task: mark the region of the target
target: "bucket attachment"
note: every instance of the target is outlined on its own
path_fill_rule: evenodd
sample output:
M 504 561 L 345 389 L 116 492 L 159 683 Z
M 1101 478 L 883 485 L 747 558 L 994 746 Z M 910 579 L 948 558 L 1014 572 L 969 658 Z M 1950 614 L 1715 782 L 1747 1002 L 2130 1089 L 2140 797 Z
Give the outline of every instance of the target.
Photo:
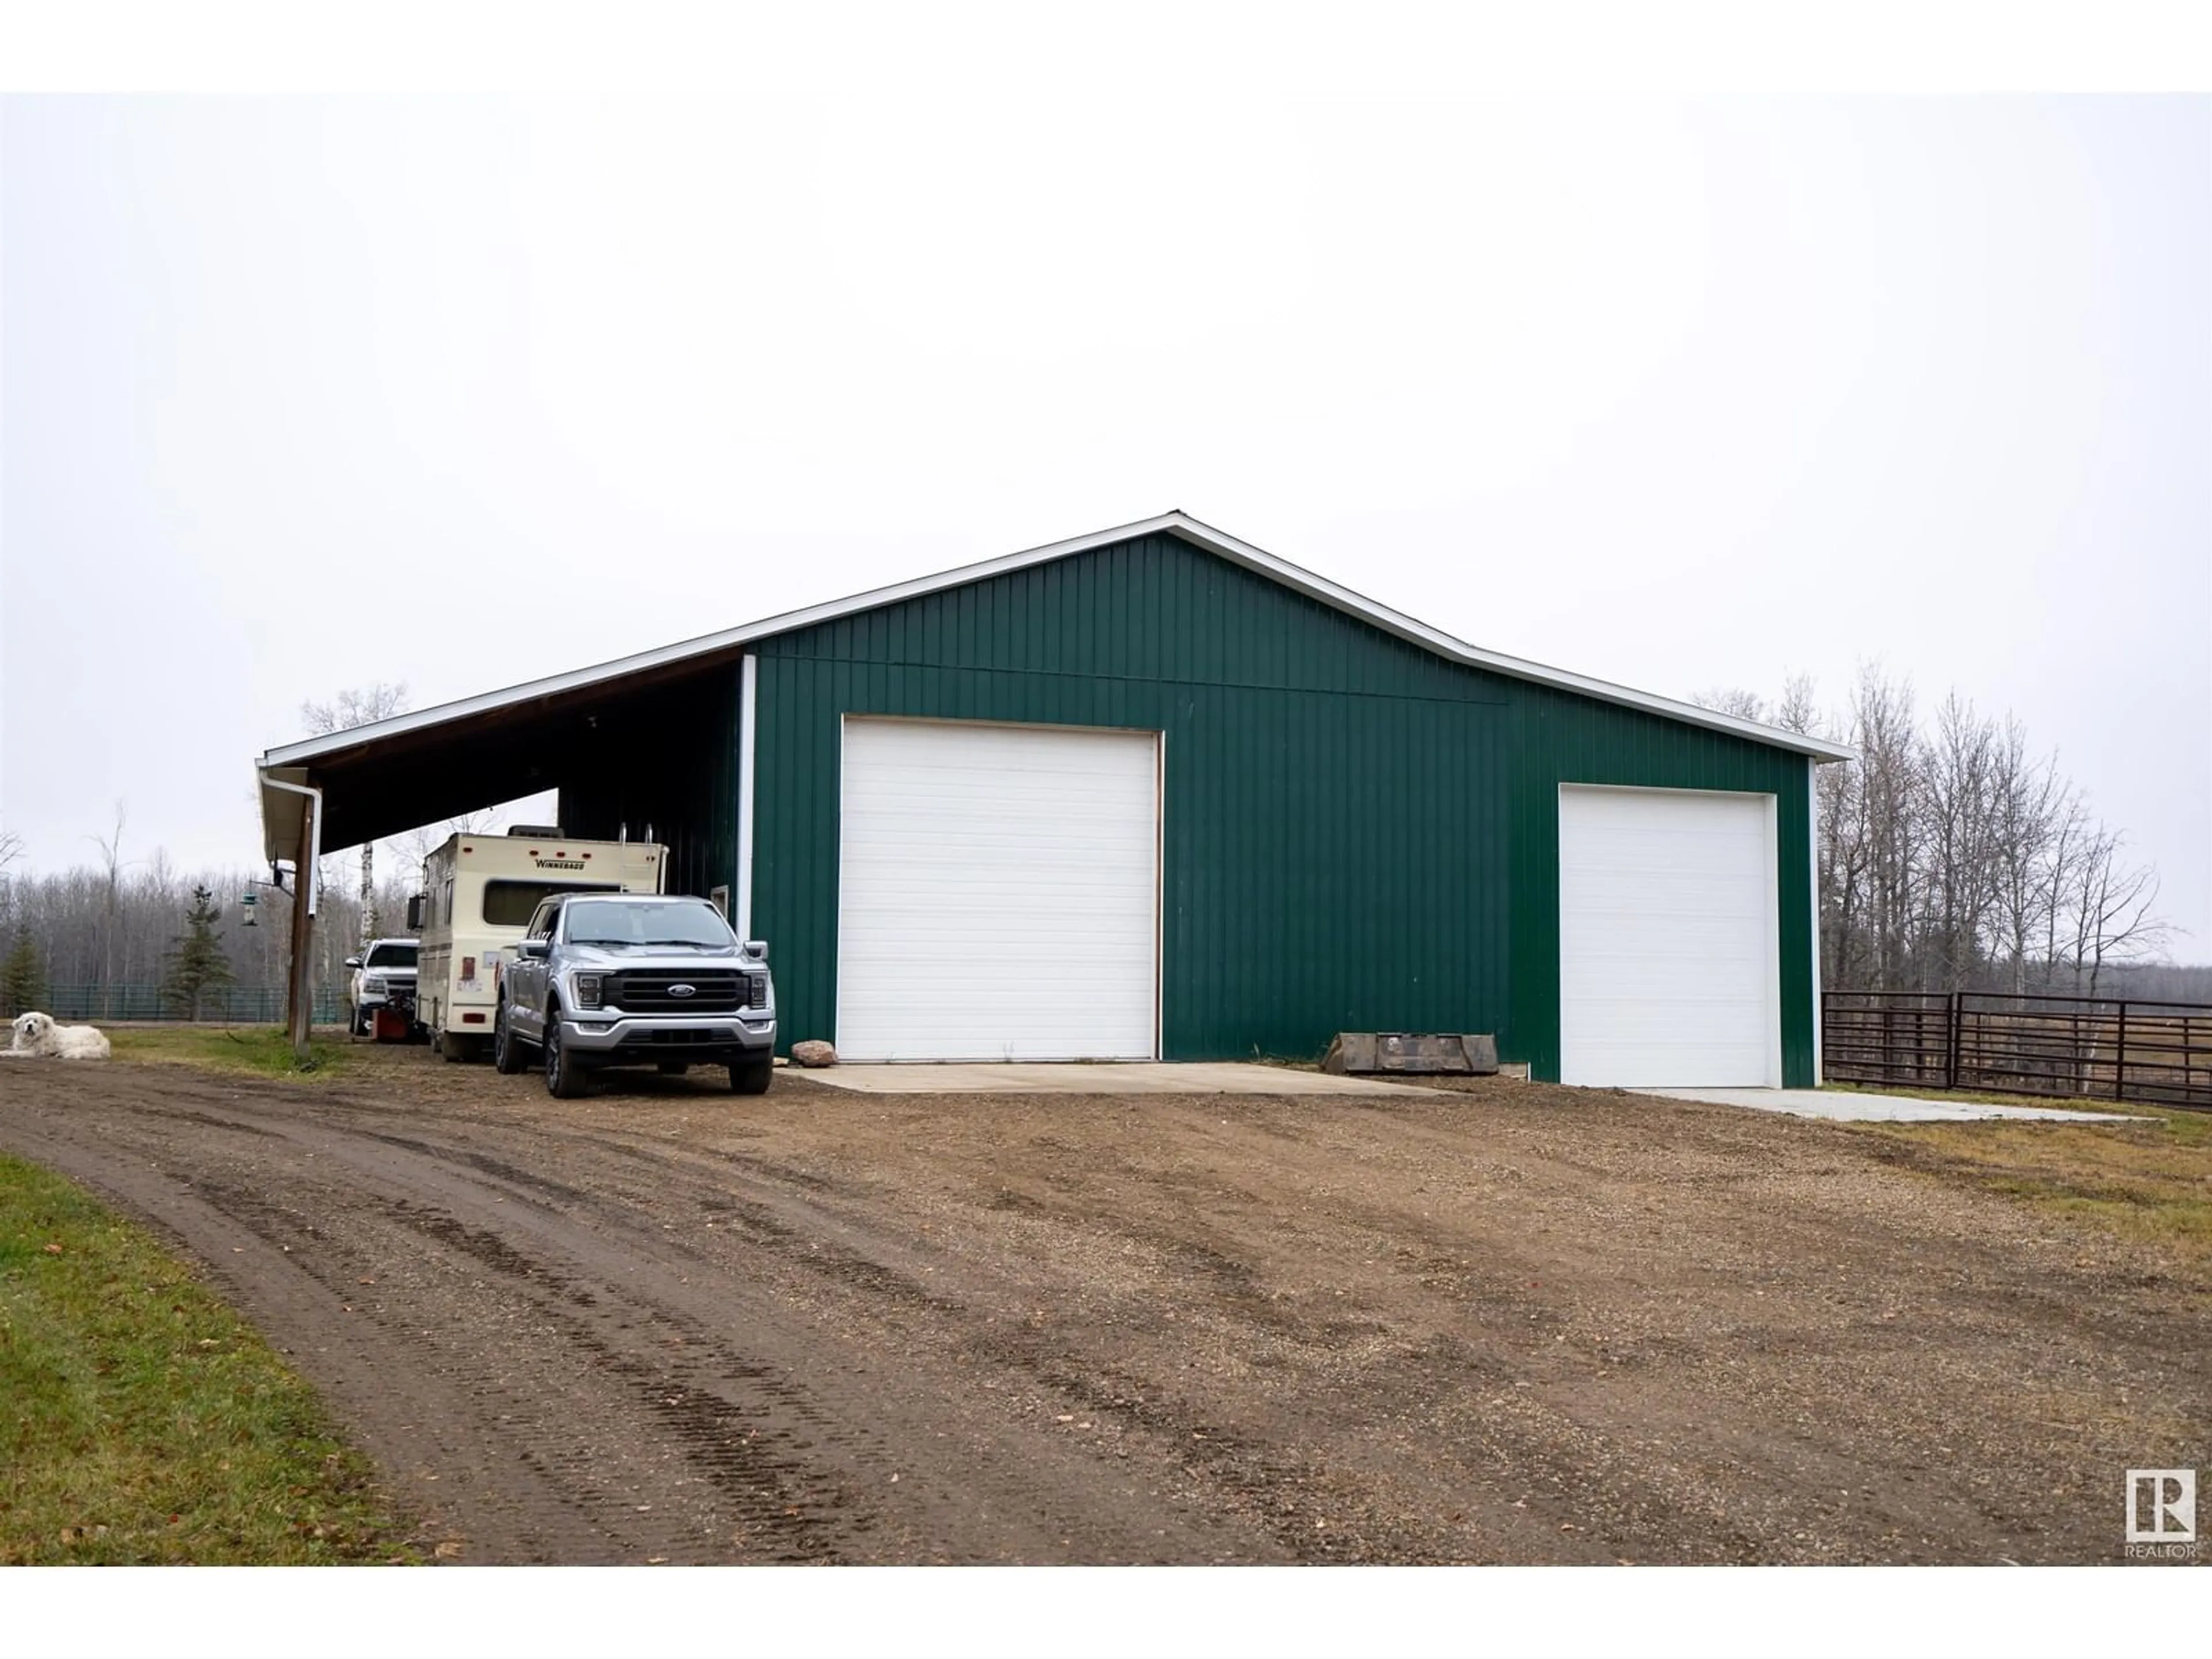
M 1321 1065 L 1324 1073 L 1335 1075 L 1358 1075 L 1372 1073 L 1494 1075 L 1499 1072 L 1494 1036 L 1482 1035 L 1341 1032 L 1334 1039 Z

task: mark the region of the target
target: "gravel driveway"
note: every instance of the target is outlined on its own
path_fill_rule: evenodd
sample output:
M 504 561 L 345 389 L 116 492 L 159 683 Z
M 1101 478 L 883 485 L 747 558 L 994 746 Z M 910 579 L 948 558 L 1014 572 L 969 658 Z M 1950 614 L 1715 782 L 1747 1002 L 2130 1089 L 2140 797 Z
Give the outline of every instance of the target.
M 2212 1299 L 2179 1268 L 2024 1206 L 1894 1166 L 1888 1143 L 1849 1129 L 1694 1103 L 1505 1082 L 1384 1099 L 855 1095 L 784 1073 L 761 1099 L 651 1076 L 557 1103 L 533 1079 L 441 1065 L 417 1050 L 364 1050 L 344 1082 L 307 1088 L 158 1065 L 19 1065 L 0 1080 L 0 1145 L 81 1180 L 179 1241 L 327 1397 L 446 1556 L 482 1562 L 2114 1561 L 2121 1553 L 2124 1469 L 2204 1464 L 2212 1438 Z

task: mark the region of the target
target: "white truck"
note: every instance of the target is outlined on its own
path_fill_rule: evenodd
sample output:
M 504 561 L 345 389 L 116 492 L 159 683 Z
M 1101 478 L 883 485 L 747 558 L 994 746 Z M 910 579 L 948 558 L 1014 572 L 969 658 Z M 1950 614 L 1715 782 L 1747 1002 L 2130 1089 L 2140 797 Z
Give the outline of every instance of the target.
M 665 879 L 666 848 L 654 842 L 586 841 L 569 837 L 556 826 L 513 827 L 501 834 L 457 834 L 424 859 L 422 890 L 409 902 L 409 924 L 419 939 L 416 1014 L 439 1052 L 447 1061 L 481 1057 L 489 1051 L 503 963 L 510 962 L 542 900 L 556 892 L 659 893 Z
M 363 956 L 347 957 L 345 966 L 353 972 L 347 988 L 349 1033 L 355 1036 L 373 1036 L 377 1042 L 412 1037 L 422 1029 L 416 1011 L 417 942 L 415 939 L 380 938 L 371 940 Z

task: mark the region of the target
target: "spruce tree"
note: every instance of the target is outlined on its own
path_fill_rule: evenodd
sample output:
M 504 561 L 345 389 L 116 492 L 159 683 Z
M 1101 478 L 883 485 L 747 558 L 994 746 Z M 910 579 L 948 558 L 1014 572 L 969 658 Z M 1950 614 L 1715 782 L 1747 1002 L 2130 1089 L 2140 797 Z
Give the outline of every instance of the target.
M 189 1019 L 197 1022 L 204 994 L 230 984 L 235 976 L 215 929 L 221 915 L 208 888 L 196 885 L 186 915 L 187 933 L 174 938 L 162 988 L 166 998 Z
M 45 975 L 35 941 L 27 930 L 18 930 L 15 944 L 3 963 L 0 961 L 0 1018 L 10 1018 L 40 1006 L 45 990 Z

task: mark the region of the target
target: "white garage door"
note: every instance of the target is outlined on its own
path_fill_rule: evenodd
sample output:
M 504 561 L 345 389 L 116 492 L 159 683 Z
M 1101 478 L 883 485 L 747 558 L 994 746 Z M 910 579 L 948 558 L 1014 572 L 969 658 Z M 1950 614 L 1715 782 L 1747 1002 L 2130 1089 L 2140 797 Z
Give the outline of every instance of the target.
M 1780 1084 L 1774 802 L 1770 795 L 1564 787 L 1559 793 L 1561 1080 L 1579 1085 L 1763 1086 Z
M 1154 1058 L 1157 1023 L 1158 756 L 1157 734 L 848 718 L 844 726 L 836 1047 L 850 1060 L 1024 1060 Z

